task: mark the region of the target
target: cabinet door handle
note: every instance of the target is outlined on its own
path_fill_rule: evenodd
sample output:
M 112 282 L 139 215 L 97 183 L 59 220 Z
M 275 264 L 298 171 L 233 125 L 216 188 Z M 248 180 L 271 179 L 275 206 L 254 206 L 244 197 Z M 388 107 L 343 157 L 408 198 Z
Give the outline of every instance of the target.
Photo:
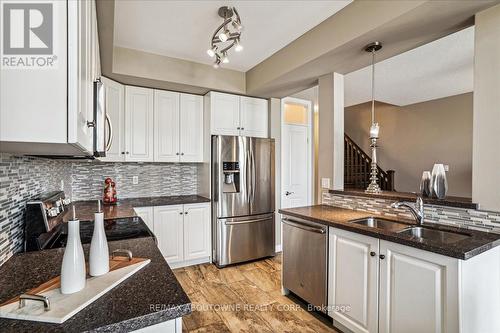
M 124 153 L 126 152 L 121 152 L 122 155 L 126 154 Z
M 126 154 L 128 155 L 129 153 L 127 150 Z
M 179 154 L 182 156 L 185 154 L 183 153 Z
M 376 256 L 376 253 L 372 251 L 371 253 L 370 251 L 370 256 L 372 256 L 372 257 Z
M 241 130 L 244 130 L 244 127 L 241 127 Z
M 238 127 L 237 126 L 237 130 L 240 130 L 242 128 Z
M 184 212 L 185 215 L 189 214 L 187 213 L 189 212 Z
M 107 115 L 106 113 L 106 122 L 108 126 L 109 129 L 107 142 L 106 145 L 106 152 L 110 150 L 113 140 L 113 128 L 111 120 L 108 113 Z
M 182 215 L 185 213 L 181 212 L 178 214 Z
M 177 152 L 176 155 L 180 155 L 181 154 Z
M 382 260 L 385 259 L 385 255 L 382 254 L 378 257 Z

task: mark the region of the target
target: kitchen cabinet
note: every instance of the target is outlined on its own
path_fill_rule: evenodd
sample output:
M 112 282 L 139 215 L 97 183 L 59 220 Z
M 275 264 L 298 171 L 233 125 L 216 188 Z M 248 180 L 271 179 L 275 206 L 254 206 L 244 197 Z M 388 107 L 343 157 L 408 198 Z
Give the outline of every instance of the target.
M 329 304 L 336 305 L 350 305 L 349 311 L 330 311 L 329 315 L 335 320 L 355 332 L 377 332 L 378 316 L 377 306 L 379 261 L 378 253 L 379 241 L 375 238 L 342 230 L 331 228 L 329 244 Z
M 268 104 L 267 100 L 242 96 L 240 98 L 240 135 L 245 136 L 268 138 Z
M 151 231 L 154 233 L 154 216 L 153 207 L 135 207 L 134 210 L 138 216 L 142 218 L 142 219 Z
M 183 235 L 183 218 L 184 210 L 183 205 L 174 205 L 170 206 L 166 206 L 154 207 L 154 233 L 157 238 L 159 248 L 168 263 L 173 264 L 180 262 L 184 260 Z
M 125 86 L 125 161 L 146 162 L 152 162 L 154 158 L 153 146 L 154 142 L 153 117 L 153 90 L 139 87 Z
M 201 96 L 192 95 L 167 91 L 155 90 L 154 117 L 155 121 L 154 138 L 154 161 L 161 162 L 203 162 L 203 100 Z
M 180 102 L 179 97 L 179 93 L 167 91 L 155 90 L 154 93 L 154 145 L 154 160 L 158 162 L 178 162 L 180 157 L 179 145 L 180 139 L 180 128 L 179 124 L 180 110 L 179 106 Z
M 172 268 L 192 265 L 210 261 L 211 253 L 211 230 L 210 203 L 199 203 L 195 204 L 173 205 L 166 206 L 148 207 L 135 207 L 136 214 L 142 218 L 155 235 L 160 250 L 168 263 Z
M 88 156 L 93 154 L 94 144 L 93 140 L 94 130 L 89 125 L 93 120 L 93 82 L 100 77 L 100 65 L 95 1 L 66 1 L 46 0 L 53 10 L 49 13 L 43 12 L 41 16 L 51 14 L 51 20 L 47 19 L 42 21 L 40 29 L 50 31 L 42 25 L 46 22 L 52 22 L 53 33 L 48 41 L 41 37 L 43 45 L 52 44 L 52 52 L 44 56 L 37 56 L 37 64 L 44 64 L 44 68 L 24 68 L 3 66 L 0 70 L 0 97 L 0 146 L 2 151 L 22 154 Z M 13 55 L 13 58 L 26 59 L 21 55 Z M 18 9 L 24 12 L 28 9 Z
M 106 112 L 109 118 L 109 123 L 106 127 L 106 139 L 111 135 L 111 144 L 109 149 L 106 153 L 106 157 L 98 158 L 102 161 L 109 162 L 123 162 L 125 159 L 125 140 L 124 135 L 125 117 L 124 102 L 125 88 L 122 84 L 104 77 L 101 78 L 104 85 L 105 91 Z
M 183 222 L 184 230 L 184 260 L 187 261 L 202 258 L 210 257 L 210 237 L 211 233 L 210 226 L 210 209 L 209 205 L 204 203 L 205 204 L 198 204 L 184 205 L 184 224 Z
M 500 319 L 496 314 L 500 313 L 499 285 L 500 273 L 500 248 L 496 247 L 467 260 L 453 258 L 431 252 L 330 227 L 329 234 L 329 316 L 334 319 L 334 324 L 339 323 L 353 332 L 450 332 L 500 332 Z M 335 305 L 350 305 L 349 311 L 343 312 L 336 311 Z
M 456 259 L 384 241 L 380 241 L 380 253 L 386 257 L 380 261 L 380 332 L 398 332 L 402 331 L 409 332 L 459 332 L 458 307 L 458 280 L 459 276 L 458 263 Z
M 180 162 L 203 162 L 204 133 L 203 120 L 203 97 L 195 95 L 180 93 Z
M 216 92 L 209 92 L 205 97 L 207 101 L 206 104 L 209 108 L 210 118 L 211 134 L 218 135 L 250 136 L 268 138 L 268 105 L 267 100 L 263 99 L 228 94 Z

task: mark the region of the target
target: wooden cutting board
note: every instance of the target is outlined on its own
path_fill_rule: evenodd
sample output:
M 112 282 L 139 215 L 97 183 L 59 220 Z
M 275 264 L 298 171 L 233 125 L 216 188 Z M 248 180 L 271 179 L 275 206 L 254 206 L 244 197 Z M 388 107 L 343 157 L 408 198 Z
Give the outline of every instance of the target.
M 19 308 L 19 297 L 15 297 L 1 304 L 0 305 L 0 317 L 5 318 L 45 322 L 56 323 L 62 323 L 74 315 L 110 290 L 141 269 L 150 263 L 150 259 L 140 258 L 132 258 L 115 256 L 110 262 L 110 272 L 106 274 L 96 277 L 87 276 L 86 285 L 84 289 L 78 292 L 71 294 L 61 294 L 60 289 L 60 275 L 25 293 L 47 296 L 50 301 L 50 310 L 45 312 L 43 302 L 27 301 L 25 307 Z

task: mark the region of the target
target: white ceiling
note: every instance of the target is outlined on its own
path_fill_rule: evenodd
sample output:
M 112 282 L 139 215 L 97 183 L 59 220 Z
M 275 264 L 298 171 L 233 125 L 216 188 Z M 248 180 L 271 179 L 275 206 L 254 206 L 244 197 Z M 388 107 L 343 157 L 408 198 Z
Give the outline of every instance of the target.
M 430 43 L 388 59 L 376 64 L 375 87 L 375 99 L 382 102 L 402 106 L 473 91 L 474 27 L 471 27 Z M 350 73 L 345 76 L 345 106 L 350 106 L 366 102 L 371 100 L 371 66 Z M 370 53 L 365 56 L 370 57 Z
M 146 0 L 115 1 L 114 45 L 187 60 L 209 64 L 213 64 L 213 59 L 208 57 L 206 53 L 212 33 L 223 22 L 217 13 L 218 7 L 226 5 L 235 6 L 239 12 L 244 28 L 241 40 L 244 50 L 240 54 L 231 50 L 229 56 L 231 62 L 223 67 L 243 71 L 247 71 L 338 11 L 349 4 L 353 0 L 317 1 L 171 1 Z

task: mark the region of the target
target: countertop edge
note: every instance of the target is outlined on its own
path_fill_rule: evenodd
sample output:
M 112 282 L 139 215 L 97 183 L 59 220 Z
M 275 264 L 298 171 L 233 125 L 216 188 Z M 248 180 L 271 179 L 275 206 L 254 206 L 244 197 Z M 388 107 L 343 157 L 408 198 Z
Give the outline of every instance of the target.
M 119 322 L 97 328 L 88 332 L 97 332 L 101 333 L 106 332 L 114 332 L 118 331 L 123 332 L 129 332 L 156 325 L 188 315 L 192 313 L 192 304 L 190 303 L 173 307 L 138 317 L 129 319 Z M 171 313 L 176 310 L 175 314 Z

